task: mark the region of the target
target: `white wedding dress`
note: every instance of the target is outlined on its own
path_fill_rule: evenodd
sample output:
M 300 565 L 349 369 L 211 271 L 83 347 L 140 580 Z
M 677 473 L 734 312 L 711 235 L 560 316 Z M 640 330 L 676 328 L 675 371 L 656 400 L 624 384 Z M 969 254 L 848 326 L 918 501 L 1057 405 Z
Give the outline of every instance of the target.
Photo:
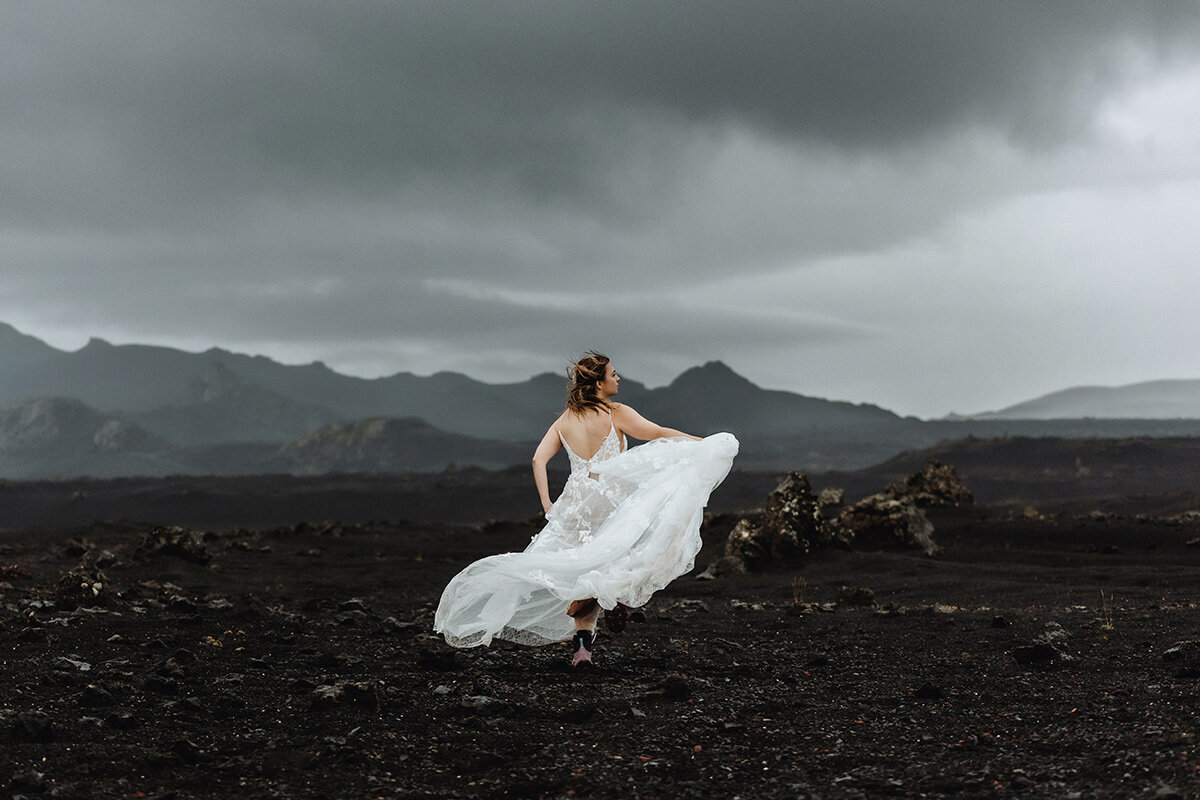
M 632 608 L 644 605 L 653 593 L 692 568 L 701 544 L 699 530 L 708 497 L 728 473 L 739 446 L 735 436 L 722 432 L 698 441 L 682 438 L 658 439 L 628 450 L 613 426 L 598 451 L 589 459 L 581 458 L 562 440 L 571 462 L 571 475 L 547 516 L 547 523 L 523 552 L 496 555 L 476 561 L 453 578 L 443 592 L 433 626 L 454 647 L 488 645 L 494 637 L 530 645 L 543 645 L 569 639 L 576 628 L 565 610 L 572 600 L 594 598 L 607 610 L 620 603 Z

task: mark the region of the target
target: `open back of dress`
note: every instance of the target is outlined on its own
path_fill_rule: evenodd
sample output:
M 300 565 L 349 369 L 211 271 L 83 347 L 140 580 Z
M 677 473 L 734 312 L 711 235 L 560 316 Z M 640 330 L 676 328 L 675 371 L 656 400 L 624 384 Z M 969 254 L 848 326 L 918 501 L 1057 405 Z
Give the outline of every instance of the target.
M 571 475 L 547 517 L 547 523 L 523 552 L 495 555 L 475 562 L 454 577 L 444 590 L 435 617 L 435 628 L 452 646 L 469 647 L 488 644 L 496 637 L 535 646 L 569 639 L 575 623 L 565 612 L 570 601 L 595 597 L 606 610 L 620 603 L 636 608 L 675 578 L 691 570 L 701 546 L 699 527 L 710 494 L 728 473 L 739 444 L 731 434 L 719 433 L 699 441 L 681 438 L 655 440 L 625 452 L 622 437 L 613 428 L 592 458 L 582 459 L 562 440 L 571 462 Z

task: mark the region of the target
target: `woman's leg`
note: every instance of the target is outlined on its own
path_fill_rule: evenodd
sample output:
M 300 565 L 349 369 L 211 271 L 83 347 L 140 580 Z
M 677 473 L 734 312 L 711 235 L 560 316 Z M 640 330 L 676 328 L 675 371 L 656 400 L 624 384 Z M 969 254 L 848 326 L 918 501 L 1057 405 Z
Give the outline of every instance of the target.
M 590 602 L 594 604 L 591 610 L 579 616 L 574 617 L 575 626 L 576 630 L 586 630 L 595 631 L 596 625 L 601 610 L 600 605 L 593 600 L 583 602 Z
M 589 626 L 582 626 L 594 629 L 595 620 L 599 613 L 600 608 L 594 597 L 589 599 L 572 601 L 569 605 L 567 610 L 567 614 L 576 620 L 576 630 L 581 629 L 580 620 L 591 617 L 593 623 Z
M 594 640 L 596 624 L 601 608 L 593 597 L 587 600 L 578 600 L 571 603 L 567 611 L 574 619 L 576 632 L 572 640 L 573 650 L 572 667 L 589 666 L 593 663 L 591 657 Z

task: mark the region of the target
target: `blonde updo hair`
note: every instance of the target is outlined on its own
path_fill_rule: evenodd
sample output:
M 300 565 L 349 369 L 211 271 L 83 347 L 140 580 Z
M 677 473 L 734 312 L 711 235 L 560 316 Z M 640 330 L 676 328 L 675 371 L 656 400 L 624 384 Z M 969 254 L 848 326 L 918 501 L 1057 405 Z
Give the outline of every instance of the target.
M 567 371 L 567 410 L 579 415 L 588 410 L 607 411 L 612 408 L 612 404 L 598 393 L 596 383 L 605 380 L 607 365 L 611 362 L 608 357 L 589 350 L 582 358 L 572 362 Z

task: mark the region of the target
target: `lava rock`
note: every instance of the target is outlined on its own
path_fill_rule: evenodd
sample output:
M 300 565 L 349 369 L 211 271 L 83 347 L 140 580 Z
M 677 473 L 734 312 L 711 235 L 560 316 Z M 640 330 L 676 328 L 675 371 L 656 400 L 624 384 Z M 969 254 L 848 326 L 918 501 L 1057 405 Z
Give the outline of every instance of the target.
M 176 613 L 192 615 L 199 613 L 199 607 L 190 599 L 181 595 L 176 594 L 171 596 L 167 602 L 168 609 Z
M 367 682 L 348 682 L 343 685 L 344 695 L 347 702 L 374 711 L 378 709 L 380 704 L 378 693 L 373 685 Z
M 180 663 L 172 657 L 165 660 L 164 663 L 157 668 L 156 673 L 160 676 L 165 678 L 182 679 L 185 675 L 185 671 Z
M 201 700 L 195 696 L 191 696 L 177 701 L 169 701 L 166 705 L 167 707 L 180 712 L 190 714 L 198 714 L 204 711 L 204 706 Z
M 644 692 L 640 695 L 641 699 L 667 701 L 685 701 L 691 696 L 691 691 L 687 680 L 683 675 L 668 675 L 663 681 L 646 687 Z
M 856 545 L 872 547 L 904 546 L 920 548 L 927 555 L 936 555 L 941 549 L 933 540 L 934 527 L 913 499 L 905 497 L 897 498 L 885 492 L 869 496 L 850 507 L 839 517 L 839 522 Z
M 1162 653 L 1162 659 L 1170 661 L 1175 660 L 1195 660 L 1200 659 L 1200 640 L 1183 640 L 1176 643 Z
M 725 555 L 710 563 L 706 569 L 696 576 L 696 580 L 712 580 L 723 576 L 746 573 L 747 569 L 745 560 L 739 556 Z M 750 525 L 744 519 L 739 525 L 743 523 Z
M 1174 677 L 1181 679 L 1192 680 L 1200 677 L 1200 640 L 1184 640 L 1177 643 L 1162 653 L 1162 660 L 1180 663 Z
M 378 710 L 379 704 L 379 698 L 376 689 L 370 683 L 358 682 L 340 681 L 334 684 L 327 684 L 316 687 L 311 694 L 311 709 L 316 710 L 326 710 L 341 704 L 350 704 L 360 706 L 372 711 Z
M 95 684 L 88 684 L 80 694 L 77 700 L 77 704 L 81 707 L 93 707 L 110 705 L 115 702 L 113 696 L 104 688 Z
M 723 557 L 706 569 L 702 576 L 707 579 L 743 571 L 747 566 L 754 567 L 777 561 L 790 561 L 802 558 L 815 548 L 847 543 L 843 532 L 837 523 L 835 510 L 840 508 L 843 495 L 828 491 L 814 495 L 807 475 L 791 470 L 768 496 L 764 512 L 756 522 L 746 518 L 739 521 L 728 536 Z
M 25 568 L 16 564 L 0 564 L 0 577 L 6 580 L 19 579 L 28 579 L 32 577 L 31 573 Z
M 891 484 L 885 489 L 884 493 L 896 499 L 909 498 L 921 509 L 938 506 L 955 506 L 972 505 L 974 501 L 973 495 L 958 476 L 954 467 L 935 461 L 930 461 L 918 472 L 910 475 L 901 481 Z
M 85 556 L 79 565 L 65 573 L 56 584 L 54 592 L 55 600 L 65 609 L 71 609 L 85 605 L 104 605 L 107 600 L 107 588 L 108 580 L 104 573 L 91 564 Z
M 498 711 L 506 708 L 508 704 L 504 701 L 498 698 L 484 695 L 466 695 L 461 699 L 460 704 L 464 707 L 479 711 Z
M 90 671 L 93 666 L 89 663 L 69 657 L 57 657 L 50 664 L 55 668 L 70 671 L 78 671 L 83 672 Z
M 328 684 L 318 686 L 312 691 L 311 698 L 311 709 L 318 710 L 332 708 L 342 701 L 344 693 L 343 685 L 339 684 Z
M 1040 667 L 1051 666 L 1071 659 L 1064 653 L 1051 643 L 1044 641 L 1038 641 L 1031 645 L 1017 648 L 1011 654 L 1019 665 Z
M 838 605 L 843 605 L 869 607 L 874 605 L 874 593 L 870 588 L 864 587 L 850 587 L 843 585 L 837 591 L 836 601 Z
M 158 556 L 171 556 L 199 564 L 208 564 L 212 557 L 206 547 L 204 534 L 177 526 L 163 526 L 143 534 L 134 552 L 134 558 L 142 559 Z

